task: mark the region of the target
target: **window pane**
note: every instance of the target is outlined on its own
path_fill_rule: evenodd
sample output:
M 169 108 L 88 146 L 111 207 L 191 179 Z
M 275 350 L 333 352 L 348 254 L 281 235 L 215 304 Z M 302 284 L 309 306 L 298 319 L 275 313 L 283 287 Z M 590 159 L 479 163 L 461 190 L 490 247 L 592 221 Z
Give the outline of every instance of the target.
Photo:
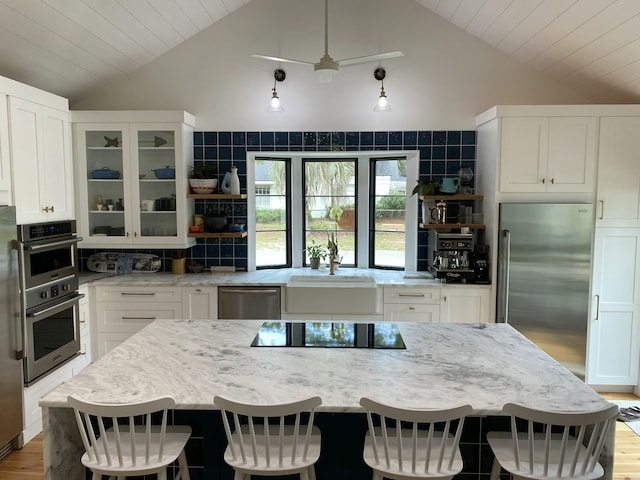
M 337 235 L 338 253 L 344 265 L 355 266 L 356 236 L 356 196 L 355 187 L 356 161 L 351 159 L 337 161 L 317 160 L 304 160 L 305 210 L 305 247 L 313 239 L 317 242 L 326 246 L 328 242 L 328 233 L 333 232 Z M 309 262 L 305 255 L 305 265 Z
M 256 210 L 256 267 L 275 266 L 291 266 L 290 241 L 290 217 L 287 187 L 289 172 L 289 159 L 256 159 L 255 170 L 256 179 L 255 186 Z
M 287 257 L 287 233 L 280 231 L 256 231 L 256 266 L 278 266 L 287 265 L 288 260 Z
M 373 246 L 373 251 L 371 255 L 371 266 L 398 268 L 404 268 L 405 256 L 406 199 L 406 159 L 378 159 L 373 161 L 372 190 L 372 197 L 373 210 L 370 217 L 373 225 L 370 242 Z

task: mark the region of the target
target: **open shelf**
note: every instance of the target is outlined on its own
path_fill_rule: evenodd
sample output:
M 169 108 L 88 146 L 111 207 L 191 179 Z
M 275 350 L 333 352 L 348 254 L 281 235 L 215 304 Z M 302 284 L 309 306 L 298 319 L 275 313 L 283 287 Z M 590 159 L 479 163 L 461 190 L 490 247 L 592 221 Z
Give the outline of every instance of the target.
M 187 235 L 188 237 L 197 238 L 242 238 L 247 236 L 247 231 L 243 231 L 241 232 L 210 232 L 188 233 Z
M 243 199 L 247 199 L 247 194 L 218 194 L 214 193 L 210 194 L 201 194 L 189 193 L 186 198 L 197 199 L 220 199 L 224 200 Z

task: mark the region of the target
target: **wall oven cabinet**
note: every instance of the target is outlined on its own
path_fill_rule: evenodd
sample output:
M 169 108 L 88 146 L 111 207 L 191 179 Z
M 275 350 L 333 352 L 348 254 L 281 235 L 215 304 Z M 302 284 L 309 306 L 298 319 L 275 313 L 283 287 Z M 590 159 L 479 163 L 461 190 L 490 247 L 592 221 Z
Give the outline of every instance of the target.
M 77 197 L 78 229 L 84 239 L 82 247 L 185 248 L 195 244 L 195 239 L 187 237 L 188 226 L 192 216 L 192 202 L 187 202 L 188 184 L 188 168 L 193 165 L 193 117 L 185 112 L 72 112 Z

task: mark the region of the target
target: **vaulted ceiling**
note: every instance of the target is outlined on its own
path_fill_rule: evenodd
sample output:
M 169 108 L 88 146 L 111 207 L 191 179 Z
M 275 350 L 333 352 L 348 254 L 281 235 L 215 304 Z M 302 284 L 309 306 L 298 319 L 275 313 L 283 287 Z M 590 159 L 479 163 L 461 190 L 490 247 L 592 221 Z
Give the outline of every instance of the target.
M 216 22 L 251 0 L 0 0 L 0 74 L 31 85 L 71 98 L 102 84 L 124 77 Z M 637 103 L 640 98 L 640 0 L 414 0 L 419 4 L 484 42 L 573 89 L 595 103 Z

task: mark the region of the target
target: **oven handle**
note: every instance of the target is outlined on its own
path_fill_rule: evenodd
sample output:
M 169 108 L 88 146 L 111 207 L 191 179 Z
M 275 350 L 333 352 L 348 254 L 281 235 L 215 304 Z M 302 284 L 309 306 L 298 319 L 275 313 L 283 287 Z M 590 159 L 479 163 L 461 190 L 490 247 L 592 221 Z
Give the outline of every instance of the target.
M 68 240 L 64 240 L 56 242 L 52 242 L 44 244 L 32 245 L 25 245 L 25 249 L 28 250 L 34 251 L 46 249 L 53 247 L 63 246 L 75 244 L 83 240 L 83 237 L 77 237 Z
M 86 295 L 77 293 L 72 295 L 70 299 L 52 306 L 36 312 L 34 313 L 28 313 L 26 317 L 35 318 L 48 313 L 52 311 L 71 304 L 77 302 L 79 299 L 84 297 Z

